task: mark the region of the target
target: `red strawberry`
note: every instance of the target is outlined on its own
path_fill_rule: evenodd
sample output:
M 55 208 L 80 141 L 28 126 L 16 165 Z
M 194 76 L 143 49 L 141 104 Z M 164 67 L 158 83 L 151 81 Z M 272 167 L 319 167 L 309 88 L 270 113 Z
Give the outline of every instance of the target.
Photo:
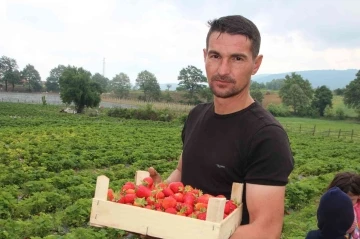
M 202 195 L 197 198 L 197 202 L 200 203 L 208 204 L 209 199 L 212 197 L 214 197 L 209 194 L 204 194 Z
M 173 195 L 171 196 L 174 197 L 177 202 L 184 202 L 184 195 L 181 193 L 176 193 Z
M 123 196 L 121 197 L 120 197 L 118 201 L 117 202 L 117 203 L 126 204 L 125 199 L 125 197 Z
M 207 204 L 203 203 L 196 203 L 194 207 L 194 208 L 196 211 L 205 212 L 207 211 Z
M 181 206 L 180 210 L 178 210 L 188 216 L 189 215 L 193 213 L 193 206 L 189 204 L 183 203 Z
M 107 196 L 107 200 L 112 201 L 114 201 L 114 193 L 112 189 L 108 189 Z
M 136 190 L 136 196 L 139 198 L 147 198 L 147 197 L 151 196 L 151 190 L 145 186 L 143 185 L 139 185 Z
M 184 196 L 184 198 L 183 202 L 191 205 L 194 205 L 195 200 L 196 202 L 196 197 L 191 192 L 187 192 Z
M 125 189 L 125 194 L 135 194 L 135 189 L 130 188 L 126 190 Z
M 173 182 L 169 184 L 169 187 L 173 192 L 174 193 L 182 192 L 184 190 L 184 186 L 182 182 Z
M 153 184 L 153 179 L 151 177 L 147 177 L 142 180 L 142 185 L 143 185 L 149 188 L 152 188 Z
M 225 205 L 224 212 L 225 214 L 229 214 L 234 211 L 237 207 L 237 206 L 234 201 L 230 200 L 228 200 Z
M 134 201 L 136 197 L 136 195 L 134 194 L 127 194 L 122 197 L 123 199 L 124 197 L 124 202 L 127 203 L 134 203 Z
M 177 203 L 177 201 L 172 197 L 167 197 L 162 200 L 162 204 L 161 204 L 162 206 L 165 210 L 169 208 L 175 208 Z
M 136 198 L 133 203 L 134 206 L 143 207 L 147 206 L 146 205 L 146 200 L 143 198 Z
M 162 191 L 166 197 L 168 197 L 174 194 L 174 192 L 169 188 L 164 188 Z
M 218 195 L 215 197 L 220 198 L 227 198 L 223 195 Z
M 177 210 L 175 208 L 171 207 L 168 208 L 164 211 L 167 213 L 173 214 L 177 214 Z
M 151 196 L 146 198 L 147 205 L 154 205 L 155 203 L 156 202 L 154 197 Z
M 206 220 L 206 212 L 201 212 L 203 213 L 199 213 L 197 216 L 197 219 L 204 220 Z
M 124 186 L 123 184 L 121 191 L 125 191 L 129 189 L 135 189 L 135 184 L 131 182 L 127 182 L 127 184 L 126 182 Z
M 155 193 L 155 198 L 158 199 L 163 199 L 165 196 L 163 192 L 161 191 L 159 191 Z

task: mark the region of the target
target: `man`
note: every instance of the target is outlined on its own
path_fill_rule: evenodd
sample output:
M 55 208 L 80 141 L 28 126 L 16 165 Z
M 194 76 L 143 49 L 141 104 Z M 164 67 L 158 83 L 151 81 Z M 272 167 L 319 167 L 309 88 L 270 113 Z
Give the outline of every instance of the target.
M 205 193 L 216 194 L 223 194 L 229 199 L 233 182 L 244 183 L 244 205 L 242 222 L 230 239 L 242 238 L 251 239 L 280 238 L 283 225 L 285 188 L 289 175 L 293 169 L 293 159 L 287 135 L 285 131 L 272 115 L 250 96 L 249 90 L 251 77 L 259 70 L 263 57 L 259 53 L 261 38 L 258 29 L 250 20 L 238 15 L 223 17 L 213 21 L 209 21 L 210 28 L 206 40 L 206 47 L 203 51 L 208 83 L 214 96 L 213 102 L 200 104 L 193 108 L 189 114 L 182 132 L 183 150 L 180 156 L 177 167 L 166 180 L 168 182 L 181 181 L 185 184 L 201 189 Z M 148 171 L 155 181 L 161 181 L 161 177 L 152 166 Z

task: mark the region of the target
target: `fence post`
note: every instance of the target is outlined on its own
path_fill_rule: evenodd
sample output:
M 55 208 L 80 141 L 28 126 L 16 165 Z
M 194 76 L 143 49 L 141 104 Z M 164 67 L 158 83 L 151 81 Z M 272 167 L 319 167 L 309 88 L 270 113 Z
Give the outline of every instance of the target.
M 352 128 L 351 137 L 351 141 L 353 139 L 354 131 Z
M 330 136 L 330 129 L 329 127 L 328 136 Z
M 340 137 L 341 133 L 341 129 L 339 129 L 338 138 Z
M 301 132 L 301 123 L 300 125 L 300 134 Z
M 313 133 L 313 137 L 315 135 L 316 125 L 314 125 Z

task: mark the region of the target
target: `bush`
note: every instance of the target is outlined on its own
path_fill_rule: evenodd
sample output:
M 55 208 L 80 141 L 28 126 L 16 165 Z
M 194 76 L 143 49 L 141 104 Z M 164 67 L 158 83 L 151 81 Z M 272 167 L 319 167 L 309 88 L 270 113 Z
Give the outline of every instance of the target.
M 324 111 L 324 116 L 328 118 L 332 118 L 334 115 L 334 113 L 333 108 L 328 105 L 327 105 Z
M 291 114 L 288 108 L 285 106 L 281 104 L 282 105 L 278 105 L 271 103 L 270 103 L 267 108 L 267 109 L 273 116 L 278 117 L 287 117 L 291 115 Z
M 109 110 L 108 112 L 108 116 L 115 117 L 117 117 L 127 119 L 149 120 L 156 121 L 163 121 L 168 122 L 172 121 L 175 117 L 174 113 L 172 112 L 168 109 L 159 110 L 155 110 L 153 109 L 151 104 L 147 104 L 145 107 L 136 109 L 122 108 L 114 108 Z
M 346 116 L 345 113 L 344 109 L 341 107 L 339 108 L 337 108 L 335 114 L 337 118 L 341 120 L 345 119 Z

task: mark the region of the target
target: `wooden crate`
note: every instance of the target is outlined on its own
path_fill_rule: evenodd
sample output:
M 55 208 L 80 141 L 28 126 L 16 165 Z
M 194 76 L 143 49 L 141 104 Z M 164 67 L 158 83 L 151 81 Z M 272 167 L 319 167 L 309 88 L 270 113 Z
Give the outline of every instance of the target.
M 172 239 L 228 239 L 241 222 L 243 205 L 242 198 L 243 184 L 237 183 L 233 183 L 231 197 L 235 201 L 240 203 L 238 208 L 229 215 L 223 220 L 223 215 L 226 199 L 224 198 L 210 198 L 208 205 L 206 221 L 148 209 L 114 202 L 107 200 L 107 193 L 109 186 L 109 178 L 103 175 L 97 177 L 95 195 L 92 201 L 92 205 L 90 219 L 90 225 L 97 227 L 106 227 L 120 229 L 126 231 L 159 238 Z M 150 175 L 147 171 L 137 171 L 135 177 L 135 182 L 138 186 L 142 179 Z

